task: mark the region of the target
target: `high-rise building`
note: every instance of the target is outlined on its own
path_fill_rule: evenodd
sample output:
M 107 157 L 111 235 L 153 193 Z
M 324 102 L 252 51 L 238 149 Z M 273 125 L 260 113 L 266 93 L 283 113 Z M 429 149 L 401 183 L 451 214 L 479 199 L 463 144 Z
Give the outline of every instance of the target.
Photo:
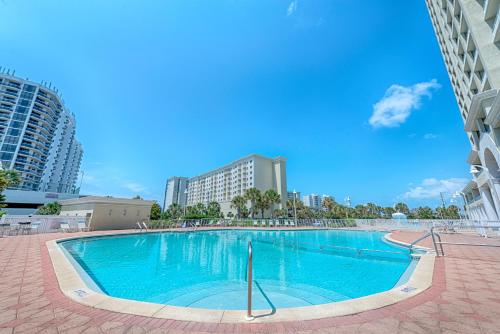
M 282 157 L 272 158 L 268 158 L 260 155 L 252 154 L 252 155 L 242 158 L 231 163 L 203 174 L 188 179 L 187 186 L 187 205 L 192 206 L 198 203 L 208 204 L 213 201 L 219 203 L 224 214 L 231 212 L 235 214 L 237 209 L 231 208 L 231 201 L 235 196 L 244 195 L 246 189 L 256 188 L 263 192 L 269 189 L 273 189 L 280 195 L 281 203 L 274 206 L 272 209 L 283 208 L 286 206 L 287 195 L 286 172 L 286 159 Z
M 183 207 L 186 205 L 187 199 L 187 194 L 188 178 L 184 177 L 172 177 L 167 180 L 165 191 L 163 210 L 167 210 L 172 204 L 177 204 Z
M 498 220 L 500 216 L 500 148 L 500 97 L 499 93 L 500 83 L 500 0 L 426 0 L 427 5 L 453 88 L 468 137 L 472 147 L 466 161 L 471 165 L 472 181 L 467 185 L 462 194 L 466 202 L 467 214 L 471 219 L 486 220 Z
M 320 209 L 321 207 L 321 196 L 315 194 L 311 194 L 309 195 L 305 195 L 303 198 L 303 202 L 305 206 L 311 208 L 316 209 Z
M 15 169 L 20 173 L 21 181 L 17 189 L 24 190 L 61 193 L 70 193 L 74 192 L 83 152 L 81 145 L 75 138 L 75 117 L 64 105 L 63 101 L 56 91 L 43 85 L 19 78 L 3 70 L 0 74 L 0 159 L 3 169 Z
M 303 202 L 305 206 L 315 209 L 322 209 L 323 201 L 327 198 L 329 198 L 333 200 L 333 197 L 328 195 L 321 195 L 312 194 L 308 195 L 303 196 Z

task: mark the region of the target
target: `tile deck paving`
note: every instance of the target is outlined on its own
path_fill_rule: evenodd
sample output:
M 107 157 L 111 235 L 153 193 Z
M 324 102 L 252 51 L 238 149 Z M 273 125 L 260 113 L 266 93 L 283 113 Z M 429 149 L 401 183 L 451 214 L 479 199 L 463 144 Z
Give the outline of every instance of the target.
M 0 238 L 0 334 L 23 333 L 192 333 L 314 333 L 474 333 L 500 333 L 500 248 L 457 246 L 445 246 L 445 257 L 436 258 L 432 287 L 419 295 L 390 306 L 353 315 L 316 320 L 261 324 L 244 323 L 240 324 L 220 324 L 157 319 L 96 309 L 79 304 L 65 297 L 59 289 L 45 242 L 52 239 L 68 237 L 66 232 L 25 236 L 15 236 Z M 459 235 L 443 235 L 443 241 L 461 242 L 494 243 L 499 240 Z M 420 232 L 393 232 L 393 238 L 405 242 L 416 240 Z M 70 236 L 93 234 L 88 233 L 72 233 Z M 430 247 L 430 241 L 426 239 L 422 245 Z

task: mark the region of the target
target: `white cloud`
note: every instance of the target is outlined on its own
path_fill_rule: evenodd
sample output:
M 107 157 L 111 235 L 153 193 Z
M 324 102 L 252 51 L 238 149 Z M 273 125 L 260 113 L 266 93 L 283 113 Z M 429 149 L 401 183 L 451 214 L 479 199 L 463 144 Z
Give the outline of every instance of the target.
M 297 9 L 298 4 L 298 0 L 293 0 L 289 5 L 287 11 L 287 16 L 290 16 L 294 14 Z
M 442 86 L 434 79 L 430 81 L 418 83 L 414 85 L 410 86 L 392 85 L 385 93 L 384 97 L 373 106 L 373 113 L 368 121 L 373 128 L 388 127 L 396 127 L 405 122 L 410 115 L 412 111 L 420 108 L 422 97 L 426 96 L 430 98 L 432 91 L 440 88 Z
M 403 195 L 404 198 L 413 199 L 425 199 L 438 198 L 441 192 L 449 194 L 453 194 L 458 191 L 461 191 L 467 184 L 469 180 L 464 178 L 452 178 L 439 180 L 435 178 L 423 179 L 422 183 L 412 188 Z
M 436 134 L 432 133 L 428 133 L 424 135 L 423 138 L 427 140 L 429 140 L 436 139 L 438 136 Z
M 148 189 L 146 187 L 138 183 L 134 182 L 127 182 L 121 185 L 123 187 L 133 192 L 140 193 L 144 192 Z

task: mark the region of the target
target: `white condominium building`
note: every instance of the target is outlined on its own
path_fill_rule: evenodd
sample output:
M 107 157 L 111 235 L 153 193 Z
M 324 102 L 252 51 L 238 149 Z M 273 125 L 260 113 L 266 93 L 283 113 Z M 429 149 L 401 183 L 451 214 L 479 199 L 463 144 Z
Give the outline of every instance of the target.
M 172 204 L 177 204 L 183 207 L 186 205 L 187 197 L 187 192 L 188 178 L 184 177 L 172 177 L 167 180 L 165 191 L 163 210 L 167 210 Z
M 234 215 L 237 211 L 231 207 L 231 200 L 236 196 L 245 194 L 245 190 L 255 187 L 263 192 L 269 189 L 273 189 L 281 196 L 281 203 L 272 209 L 283 208 L 286 206 L 287 193 L 286 174 L 286 159 L 282 157 L 270 158 L 253 154 L 216 169 L 195 177 L 189 179 L 188 188 L 187 205 L 190 206 L 200 203 L 208 204 L 210 202 L 214 201 L 219 203 L 222 211 L 225 215 L 231 211 Z
M 481 220 L 498 220 L 500 216 L 500 149 L 500 96 L 498 92 L 500 85 L 500 0 L 426 0 L 427 5 L 454 91 L 465 126 L 465 130 L 472 146 L 467 161 L 471 166 L 472 180 L 463 191 L 469 218 Z
M 0 155 L 1 167 L 5 169 L 13 169 L 19 171 L 21 178 L 21 182 L 17 189 L 35 191 L 65 193 L 71 193 L 75 191 L 75 185 L 83 153 L 81 145 L 75 138 L 75 118 L 64 105 L 57 92 L 43 85 L 19 78 L 5 71 L 0 71 Z
M 321 200 L 321 196 L 315 194 L 311 194 L 309 195 L 305 195 L 303 198 L 303 202 L 306 207 L 317 209 L 320 209 L 322 201 Z
M 303 202 L 305 206 L 315 209 L 322 209 L 322 207 L 323 201 L 327 198 L 329 198 L 333 200 L 333 197 L 328 195 L 322 195 L 322 196 L 314 194 L 309 194 L 311 195 L 305 195 L 303 198 Z

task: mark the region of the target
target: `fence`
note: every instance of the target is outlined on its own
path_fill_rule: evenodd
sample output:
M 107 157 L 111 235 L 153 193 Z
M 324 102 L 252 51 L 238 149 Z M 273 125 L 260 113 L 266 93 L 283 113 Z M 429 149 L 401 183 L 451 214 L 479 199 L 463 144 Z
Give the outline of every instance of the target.
M 487 221 L 459 220 L 419 220 L 379 219 L 276 219 L 194 219 L 180 219 L 176 220 L 167 220 L 151 221 L 149 224 L 150 228 L 156 229 L 167 228 L 187 228 L 210 227 L 263 227 L 270 228 L 303 227 L 326 228 L 351 228 L 383 230 L 429 231 L 433 227 L 446 227 L 457 226 L 468 227 L 472 230 L 478 225 L 500 226 L 500 222 L 496 221 L 486 222 Z
M 88 227 L 88 219 L 85 217 L 69 216 L 47 215 L 6 215 L 1 218 L 0 224 L 5 228 L 14 229 L 18 228 L 24 224 L 29 223 L 33 225 L 38 225 L 37 233 L 47 233 L 61 231 L 61 223 L 67 223 L 70 229 L 78 230 L 78 223 L 86 222 L 85 223 Z

